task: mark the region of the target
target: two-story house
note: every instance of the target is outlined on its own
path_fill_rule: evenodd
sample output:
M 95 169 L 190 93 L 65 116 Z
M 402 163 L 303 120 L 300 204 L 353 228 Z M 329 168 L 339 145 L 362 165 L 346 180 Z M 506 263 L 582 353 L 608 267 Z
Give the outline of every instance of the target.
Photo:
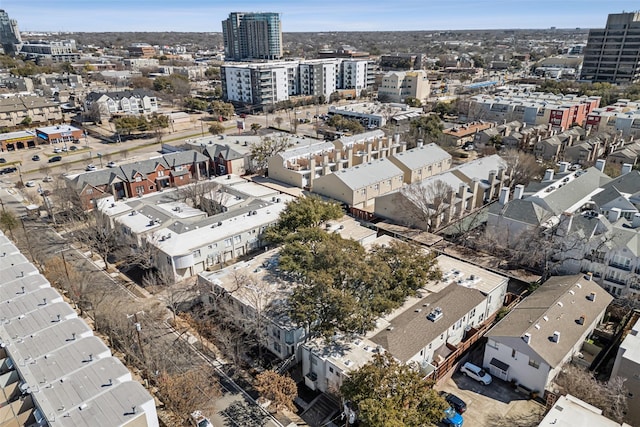
M 514 381 L 532 391 L 543 392 L 565 364 L 582 349 L 583 344 L 602 320 L 607 307 L 613 299 L 610 295 L 602 291 L 599 285 L 586 275 L 552 277 L 515 307 L 497 324 L 486 335 L 488 340 L 485 346 L 483 364 L 493 376 L 508 381 Z

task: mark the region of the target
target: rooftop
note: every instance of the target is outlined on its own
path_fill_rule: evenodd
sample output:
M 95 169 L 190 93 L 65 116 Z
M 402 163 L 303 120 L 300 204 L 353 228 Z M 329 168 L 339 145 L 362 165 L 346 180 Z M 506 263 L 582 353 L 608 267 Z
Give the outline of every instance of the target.
M 0 233 L 0 298 L 2 307 L 0 327 L 0 365 L 16 371 L 17 375 L 4 375 L 4 396 L 11 395 L 17 386 L 25 397 L 19 408 L 0 400 L 0 407 L 11 406 L 2 414 L 13 418 L 3 418 L 3 425 L 28 425 L 41 416 L 47 425 L 74 426 L 92 425 L 99 419 L 101 425 L 121 426 L 130 423 L 142 426 L 158 426 L 153 399 L 140 383 L 133 381 L 130 372 L 117 358 L 111 356 L 109 348 L 98 338 L 94 336 L 91 329 L 49 284 L 4 235 Z

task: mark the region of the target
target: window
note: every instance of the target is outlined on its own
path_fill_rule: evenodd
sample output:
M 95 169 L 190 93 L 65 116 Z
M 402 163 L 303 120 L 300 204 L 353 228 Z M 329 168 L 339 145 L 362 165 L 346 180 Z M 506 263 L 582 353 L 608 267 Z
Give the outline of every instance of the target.
M 199 248 L 198 250 L 193 251 L 193 254 L 194 258 L 199 258 L 201 256 L 201 252 Z
M 172 265 L 172 261 L 170 256 L 167 256 L 167 263 L 168 265 Z
M 229 239 L 225 239 L 224 244 L 225 242 L 225 247 L 231 247 L 232 245 L 232 240 L 230 237 Z
M 536 369 L 539 369 L 540 364 L 539 363 L 539 362 L 533 359 L 529 359 L 529 363 L 528 361 L 529 366 L 531 366 Z
M 334 371 L 333 367 L 329 367 L 329 371 L 330 373 L 334 373 Z
M 234 243 L 237 244 L 241 243 L 241 237 L 240 235 L 236 235 L 235 237 L 234 235 Z
M 475 316 L 476 309 L 474 308 L 469 315 L 469 318 L 471 318 Z
M 511 357 L 515 359 L 516 357 L 517 352 L 516 351 L 515 349 L 512 349 L 512 352 Z
M 137 186 L 136 188 L 136 192 L 139 196 L 140 195 L 144 194 L 144 186 Z
M 89 195 L 93 194 L 93 189 L 87 189 L 86 192 L 87 195 Z
M 279 343 L 275 342 L 274 341 L 273 346 L 275 351 L 279 353 L 281 350 L 281 345 Z
M 135 181 L 137 182 L 141 182 L 142 181 L 142 177 L 138 175 L 138 176 L 135 177 Z
M 164 170 L 159 170 L 157 174 L 158 177 L 163 177 L 164 175 Z
M 280 339 L 281 335 L 281 333 L 280 329 L 273 329 L 272 333 L 275 338 Z

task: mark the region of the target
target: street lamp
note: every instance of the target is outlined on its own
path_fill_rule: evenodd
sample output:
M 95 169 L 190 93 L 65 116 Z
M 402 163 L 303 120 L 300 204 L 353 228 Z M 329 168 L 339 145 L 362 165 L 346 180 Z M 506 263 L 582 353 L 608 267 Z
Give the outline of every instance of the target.
M 100 162 L 100 168 L 102 168 L 102 155 L 101 153 L 97 153 L 97 157 L 99 158 Z

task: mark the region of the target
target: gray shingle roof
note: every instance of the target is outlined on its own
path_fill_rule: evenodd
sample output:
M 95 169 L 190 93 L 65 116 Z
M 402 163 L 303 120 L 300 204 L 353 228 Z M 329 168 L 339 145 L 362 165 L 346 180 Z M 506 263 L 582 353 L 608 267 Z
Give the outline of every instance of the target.
M 520 303 L 504 318 L 487 333 L 488 337 L 526 354 L 533 352 L 538 355 L 553 368 L 559 365 L 576 344 L 596 317 L 602 314 L 613 298 L 594 281 L 587 280 L 581 275 L 553 277 Z M 554 342 L 550 339 L 555 331 L 561 332 L 559 342 Z M 528 345 L 522 338 L 526 332 L 532 335 Z M 591 292 L 595 292 L 596 296 L 594 302 L 587 298 Z M 582 326 L 577 321 L 581 316 L 585 316 L 585 321 Z
M 393 155 L 396 160 L 405 166 L 410 170 L 415 170 L 423 167 L 427 165 L 451 159 L 451 155 L 440 147 L 433 143 L 432 143 L 421 146 L 423 147 L 418 147 Z
M 524 199 L 517 199 L 510 202 L 503 206 L 497 203 L 492 204 L 490 208 L 491 213 L 499 214 L 502 210 L 502 216 L 508 218 L 536 226 L 549 219 L 553 214 L 532 201 Z
M 396 176 L 403 176 L 403 171 L 387 159 L 383 158 L 366 163 L 337 171 L 333 175 L 339 179 L 348 187 L 354 190 L 383 181 L 383 180 L 390 179 Z M 317 179 L 323 179 L 321 177 Z
M 467 313 L 480 304 L 485 298 L 480 291 L 455 284 L 451 284 L 441 291 L 429 295 L 396 317 L 391 322 L 392 330 L 387 329 L 383 330 L 371 338 L 372 342 L 380 345 L 404 363 L 433 341 Z M 434 323 L 426 318 L 430 310 L 439 306 L 443 311 L 443 317 Z M 426 308 L 423 304 L 429 304 Z

